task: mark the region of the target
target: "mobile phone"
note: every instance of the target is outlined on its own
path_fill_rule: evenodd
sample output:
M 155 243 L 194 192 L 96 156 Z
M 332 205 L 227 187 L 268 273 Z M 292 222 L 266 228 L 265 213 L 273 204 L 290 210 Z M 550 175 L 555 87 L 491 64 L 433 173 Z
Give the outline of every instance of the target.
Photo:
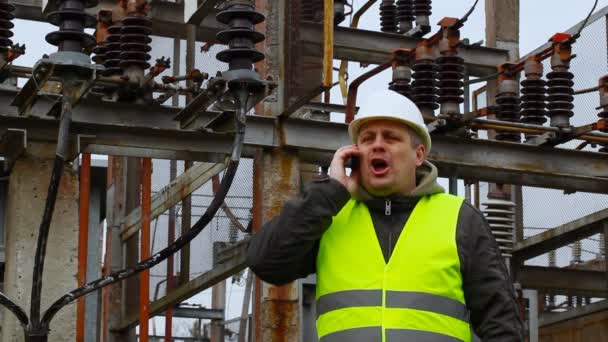
M 353 156 L 350 158 L 350 162 L 349 164 L 351 169 L 353 170 L 357 170 L 359 169 L 360 161 L 360 157 L 358 156 Z

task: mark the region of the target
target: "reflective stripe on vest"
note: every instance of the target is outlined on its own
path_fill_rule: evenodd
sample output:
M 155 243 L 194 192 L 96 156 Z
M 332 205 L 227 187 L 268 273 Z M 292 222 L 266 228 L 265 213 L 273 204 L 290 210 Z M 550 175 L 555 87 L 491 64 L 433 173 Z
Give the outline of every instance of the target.
M 411 309 L 428 311 L 452 317 L 461 320 L 465 322 L 469 322 L 468 313 L 466 305 L 456 300 L 449 298 L 428 293 L 416 292 L 387 291 L 386 296 L 386 308 L 393 308 Z M 316 307 L 317 318 L 321 315 L 330 311 L 353 307 L 357 307 L 382 306 L 382 290 L 351 290 L 328 294 L 321 297 L 317 300 Z
M 456 223 L 463 199 L 449 195 L 438 194 L 421 198 L 411 215 L 397 241 L 390 260 L 385 262 L 368 209 L 363 203 L 352 200 L 334 217 L 331 225 L 322 237 L 317 258 L 317 329 L 321 342 L 347 341 L 352 342 L 386 341 L 428 341 L 439 342 L 470 341 L 470 329 L 462 285 L 462 279 L 456 241 Z
M 418 342 L 460 342 L 461 340 L 456 338 L 432 332 L 406 329 L 386 329 L 386 342 L 403 342 L 407 341 Z M 326 335 L 321 338 L 319 342 L 344 342 L 363 341 L 370 342 L 382 340 L 382 331 L 380 327 L 366 327 L 362 328 L 359 328 L 344 330 Z

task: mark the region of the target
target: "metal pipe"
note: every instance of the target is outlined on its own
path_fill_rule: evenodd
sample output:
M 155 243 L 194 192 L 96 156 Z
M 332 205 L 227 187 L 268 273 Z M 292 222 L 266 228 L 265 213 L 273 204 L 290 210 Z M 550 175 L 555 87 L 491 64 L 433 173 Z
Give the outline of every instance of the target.
M 595 92 L 599 90 L 602 86 L 607 86 L 605 85 L 599 85 L 590 88 L 586 88 L 578 90 L 573 93 L 574 95 L 578 95 Z
M 463 112 L 466 113 L 470 112 L 471 102 L 470 86 L 465 82 L 469 81 L 469 74 L 467 69 L 465 66 L 464 77 L 464 81 L 465 83 L 463 89 L 464 87 L 464 97 Z
M 254 278 L 255 278 L 250 269 L 247 274 L 245 290 L 242 306 L 241 318 L 239 324 L 239 331 L 238 342 L 246 342 L 246 335 L 245 331 L 247 330 L 247 324 L 249 312 L 249 307 L 251 299 L 252 286 Z
M 516 128 L 536 130 L 543 132 L 560 132 L 560 129 L 556 127 L 551 127 L 538 125 L 521 123 L 517 122 L 511 122 L 498 120 L 486 119 L 474 119 L 470 122 L 473 124 L 477 124 L 492 125 L 503 127 Z
M 354 119 L 358 88 L 363 82 L 387 69 L 392 66 L 392 60 L 385 63 L 380 65 L 379 65 L 365 73 L 361 75 L 350 84 L 349 89 L 347 102 L 346 107 L 346 115 L 345 122 L 350 123 Z
M 216 284 L 212 288 L 212 309 L 216 309 L 225 310 L 226 286 L 226 280 L 223 280 Z M 224 327 L 223 322 L 216 320 L 211 320 L 210 338 L 211 342 L 222 342 L 225 340 L 224 335 Z M 220 179 L 218 175 L 212 176 L 212 191 L 215 195 L 219 189 Z M 221 205 L 224 206 L 225 202 Z M 225 312 L 224 314 L 224 320 L 225 318 Z
M 263 222 L 264 208 L 263 204 L 264 196 L 264 191 L 265 175 L 264 168 L 265 160 L 263 148 L 258 148 L 255 152 L 253 166 L 253 180 L 252 203 L 252 208 L 251 231 L 255 233 L 259 232 Z M 262 291 L 263 283 L 258 277 L 251 275 L 254 279 L 252 313 L 252 335 L 251 341 L 262 341 L 262 322 L 263 318 L 262 305 L 262 299 L 263 295 Z
M 496 124 L 474 123 L 470 126 L 475 129 L 494 130 L 499 130 L 513 132 L 521 133 L 536 134 L 541 134 L 545 132 L 544 130 L 532 128 L 527 128 L 515 127 L 508 125 Z
M 152 82 L 151 87 L 155 92 L 168 93 L 176 93 L 180 95 L 192 95 L 195 91 L 194 87 L 180 87 L 169 84 L 165 84 L 156 82 Z M 119 86 L 128 84 L 128 80 L 122 77 L 101 76 L 97 76 L 94 82 L 96 85 L 109 86 Z M 10 65 L 8 68 L 10 75 L 25 78 L 31 78 L 33 73 L 32 68 L 30 67 Z M 61 78 L 52 77 L 48 80 L 55 81 L 61 81 Z
M 147 260 L 150 256 L 150 223 L 151 201 L 151 184 L 152 162 L 150 158 L 142 158 L 142 183 L 141 216 L 141 251 L 140 249 L 141 260 Z M 140 342 L 148 342 L 149 338 L 149 320 L 150 316 L 149 307 L 149 296 L 150 278 L 149 269 L 144 269 L 140 276 L 140 313 L 139 317 L 140 325 Z
M 346 76 L 348 69 L 348 61 L 343 60 L 340 62 L 340 66 L 338 75 L 340 87 L 344 105 L 347 101 L 348 87 L 346 81 Z M 353 15 L 352 20 L 350 27 L 353 28 L 357 28 L 361 17 L 370 7 L 378 1 L 376 0 L 369 0 L 363 5 L 362 5 L 360 9 Z
M 465 181 L 465 201 L 470 204 L 474 203 L 473 202 L 472 195 L 472 184 L 467 181 Z
M 196 58 L 195 52 L 196 34 L 196 25 L 187 25 L 186 40 L 186 72 L 189 72 L 195 68 Z M 190 255 L 190 246 L 188 245 L 181 250 L 180 257 L 180 263 L 179 284 L 184 284 L 189 281 Z M 191 224 L 191 196 L 189 195 L 182 200 L 182 210 L 181 233 L 183 236 Z M 188 170 L 193 165 L 191 161 L 184 160 L 184 172 Z M 186 97 L 186 104 L 190 103 L 193 97 L 191 95 Z M 194 82 L 188 79 L 187 84 L 188 87 L 193 86 Z
M 333 65 L 334 43 L 334 0 L 324 0 L 324 50 L 323 67 L 324 73 L 323 82 L 323 86 L 329 88 L 333 86 Z
M 449 193 L 456 196 L 458 195 L 458 178 L 456 177 L 450 177 L 449 180 Z
M 479 109 L 478 104 L 478 99 L 479 95 L 487 91 L 487 87 L 485 86 L 482 87 L 473 91 L 472 102 L 473 107 L 473 111 L 477 111 Z
M 480 182 L 478 181 L 476 181 L 474 185 L 474 191 L 475 197 L 474 204 L 475 208 L 479 209 L 480 207 Z
M 465 86 L 469 86 L 473 84 L 495 80 L 498 78 L 499 74 L 500 73 L 495 73 L 490 75 L 473 79 L 467 79 L 463 82 Z
M 91 176 L 91 155 L 87 153 L 83 153 L 80 171 L 79 208 L 79 231 L 78 254 L 78 271 L 77 278 L 78 286 L 83 286 L 86 282 L 87 257 L 88 249 L 89 212 Z M 77 307 L 76 338 L 76 342 L 84 342 L 85 328 L 85 297 L 78 298 Z
M 474 128 L 490 130 L 499 129 L 505 131 L 534 134 L 541 134 L 547 132 L 558 132 L 565 131 L 555 127 L 551 127 L 527 124 L 507 122 L 498 120 L 474 119 L 471 123 L 470 127 Z M 589 133 L 576 137 L 576 139 L 589 141 L 592 142 L 608 142 L 608 133 L 590 132 Z
M 168 245 L 172 244 L 175 240 L 176 218 L 176 209 L 174 205 L 169 209 L 168 228 Z M 168 257 L 167 264 L 166 294 L 168 295 L 174 288 L 174 256 L 172 255 Z M 181 47 L 181 38 L 174 38 L 173 71 L 174 76 L 179 75 L 180 71 Z M 165 312 L 165 342 L 172 342 L 173 307 L 169 306 Z M 177 160 L 170 160 L 170 183 L 177 178 Z M 179 106 L 179 95 L 174 95 L 172 99 L 172 104 L 175 108 Z
M 176 217 L 176 212 L 175 205 L 169 209 L 168 230 L 168 244 L 172 244 L 175 239 Z M 165 312 L 165 342 L 171 342 L 172 340 L 173 307 L 169 306 Z M 174 258 L 172 254 L 167 261 L 167 279 L 166 292 L 167 296 L 173 289 L 174 285 Z M 174 160 L 170 160 L 170 181 L 172 182 L 177 177 L 177 162 Z

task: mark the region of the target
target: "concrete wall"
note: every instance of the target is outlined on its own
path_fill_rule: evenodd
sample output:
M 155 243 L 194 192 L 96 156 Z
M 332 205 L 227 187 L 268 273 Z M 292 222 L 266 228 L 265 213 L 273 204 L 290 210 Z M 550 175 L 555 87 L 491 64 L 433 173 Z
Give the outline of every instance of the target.
M 34 258 L 39 227 L 45 203 L 54 157 L 54 145 L 28 147 L 26 155 L 16 162 L 10 176 L 6 227 L 7 231 L 6 265 L 4 282 L 6 295 L 18 303 L 29 315 L 29 306 Z M 67 167 L 62 178 L 50 232 L 43 278 L 42 307 L 43 312 L 55 300 L 70 290 L 76 288 L 78 227 L 78 175 Z M 70 305 L 59 312 L 52 322 L 49 341 L 75 341 L 76 305 Z M 2 341 L 24 341 L 22 327 L 10 312 L 5 311 L 2 323 Z

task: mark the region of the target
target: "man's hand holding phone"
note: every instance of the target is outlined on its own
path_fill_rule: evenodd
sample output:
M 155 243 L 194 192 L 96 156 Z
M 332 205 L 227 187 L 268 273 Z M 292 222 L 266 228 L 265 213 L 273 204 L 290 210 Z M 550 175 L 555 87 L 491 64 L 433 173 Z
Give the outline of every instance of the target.
M 339 148 L 336 152 L 330 165 L 330 177 L 334 178 L 344 186 L 346 187 L 350 194 L 354 196 L 359 185 L 359 172 L 358 163 L 351 163 L 357 166 L 351 169 L 350 176 L 347 176 L 345 168 L 346 162 L 350 159 L 356 160 L 360 157 L 360 152 L 357 145 L 350 145 Z

